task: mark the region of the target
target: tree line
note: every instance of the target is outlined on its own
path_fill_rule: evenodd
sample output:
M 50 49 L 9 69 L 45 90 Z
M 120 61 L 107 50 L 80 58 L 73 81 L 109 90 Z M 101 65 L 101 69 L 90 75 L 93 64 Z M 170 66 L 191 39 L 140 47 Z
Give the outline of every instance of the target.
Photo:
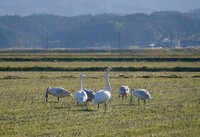
M 166 38 L 170 39 L 177 39 L 185 43 L 194 44 L 198 45 L 199 41 L 200 33 L 200 18 L 199 9 L 193 12 L 185 13 L 165 11 L 159 12 L 155 12 L 151 14 L 145 14 L 141 13 L 128 15 L 102 14 L 98 15 L 84 15 L 72 17 L 67 17 L 43 14 L 36 14 L 28 16 L 22 17 L 17 15 L 13 16 L 5 15 L 7 16 L 0 16 L 0 48 L 38 48 L 47 49 L 52 48 L 56 49 L 63 48 L 94 48 L 98 49 L 103 48 L 127 48 L 131 46 L 134 47 L 134 46 L 145 47 L 152 43 L 158 44 Z

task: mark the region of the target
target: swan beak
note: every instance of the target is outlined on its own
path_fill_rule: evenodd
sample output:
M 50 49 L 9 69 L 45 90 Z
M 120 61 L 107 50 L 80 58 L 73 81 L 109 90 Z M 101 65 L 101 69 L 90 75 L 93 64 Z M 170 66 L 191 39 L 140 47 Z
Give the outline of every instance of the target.
M 150 99 L 147 99 L 147 102 L 150 102 L 152 98 L 148 98 Z
M 109 71 L 113 69 L 111 67 L 107 67 L 106 70 L 107 71 Z

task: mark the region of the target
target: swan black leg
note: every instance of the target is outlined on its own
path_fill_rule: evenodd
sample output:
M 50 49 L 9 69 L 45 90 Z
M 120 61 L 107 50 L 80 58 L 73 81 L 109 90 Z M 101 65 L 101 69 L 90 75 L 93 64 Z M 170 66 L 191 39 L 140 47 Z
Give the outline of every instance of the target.
M 146 106 L 145 108 L 146 100 L 144 98 L 144 111 L 146 111 Z
M 86 110 L 89 110 L 89 106 L 87 101 L 85 104 L 86 108 Z
M 140 112 L 141 109 L 140 100 L 138 98 L 138 109 Z
M 59 101 L 59 97 L 58 96 L 57 101 Z
M 48 97 L 46 97 L 45 101 L 48 102 Z
M 107 110 L 107 103 L 105 103 L 105 110 Z
M 132 96 L 130 99 L 130 106 L 132 103 Z

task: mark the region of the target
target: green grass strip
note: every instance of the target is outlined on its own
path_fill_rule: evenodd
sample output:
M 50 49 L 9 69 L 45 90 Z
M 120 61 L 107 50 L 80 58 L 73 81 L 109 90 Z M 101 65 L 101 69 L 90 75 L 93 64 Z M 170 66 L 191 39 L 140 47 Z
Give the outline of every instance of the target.
M 75 68 L 69 67 L 71 68 L 55 67 L 43 67 L 36 66 L 32 67 L 0 67 L 0 71 L 104 71 L 105 69 L 105 67 L 83 67 L 85 68 L 79 67 Z M 138 67 L 114 67 L 113 66 L 112 71 L 139 71 L 156 72 L 164 71 L 175 72 L 200 72 L 200 67 L 182 67 L 164 68 L 156 68 Z
M 61 61 L 65 62 L 80 61 L 110 61 L 115 62 L 124 61 L 128 62 L 141 61 L 160 62 L 174 62 L 178 61 L 183 62 L 195 62 L 200 61 L 200 58 L 158 58 L 160 57 L 154 58 L 149 57 L 139 58 L 111 58 L 107 57 L 105 58 L 0 58 L 0 61 L 11 61 L 15 62 L 24 61 Z

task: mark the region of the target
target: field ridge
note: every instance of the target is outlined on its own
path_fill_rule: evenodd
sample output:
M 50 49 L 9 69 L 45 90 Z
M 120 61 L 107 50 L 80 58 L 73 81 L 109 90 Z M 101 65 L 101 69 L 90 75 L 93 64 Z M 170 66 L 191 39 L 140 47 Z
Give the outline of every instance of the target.
M 47 67 L 34 66 L 32 67 L 0 67 L 0 71 L 104 71 L 105 69 L 105 67 L 70 67 L 66 68 L 62 67 L 51 67 L 47 66 Z M 139 71 L 156 72 L 164 71 L 175 72 L 200 72 L 200 67 L 180 67 L 164 68 L 150 68 L 143 66 L 145 67 L 112 67 L 112 71 L 133 71 L 131 72 Z
M 110 61 L 115 62 L 119 61 L 134 62 L 143 61 L 160 62 L 174 62 L 178 61 L 183 62 L 195 62 L 200 61 L 200 58 L 196 57 L 198 58 L 193 57 L 189 58 L 185 58 L 181 57 L 180 58 L 174 57 L 175 58 L 171 57 L 166 58 L 160 57 L 142 57 L 138 58 L 124 57 L 117 57 L 115 58 L 111 57 L 95 58 L 86 58 L 88 57 L 82 58 L 75 57 L 64 58 L 66 57 L 60 58 L 55 58 L 50 57 L 46 58 L 0 58 L 0 61 L 15 61 L 13 62 L 24 61 L 56 61 L 68 62 L 77 61 L 103 61 L 105 62 Z

